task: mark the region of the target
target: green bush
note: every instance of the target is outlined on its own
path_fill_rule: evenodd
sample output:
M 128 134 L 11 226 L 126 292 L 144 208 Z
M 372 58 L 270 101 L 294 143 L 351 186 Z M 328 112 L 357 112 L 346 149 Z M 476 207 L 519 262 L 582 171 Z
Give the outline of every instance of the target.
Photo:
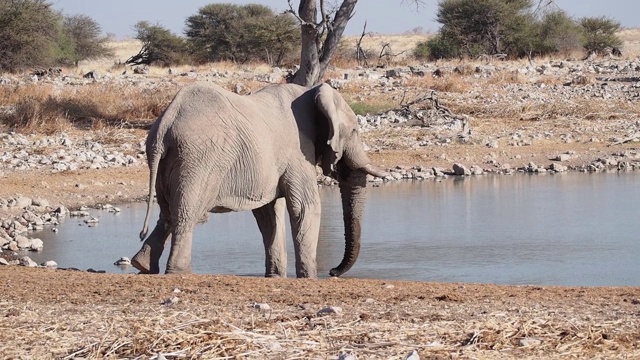
M 203 62 L 226 60 L 243 63 L 249 61 L 262 61 L 272 64 L 279 64 L 288 56 L 297 51 L 300 39 L 299 32 L 299 23 L 289 14 L 276 14 L 269 8 L 263 5 L 256 4 L 240 5 L 225 3 L 208 5 L 201 8 L 196 15 L 188 17 L 186 21 L 186 34 L 193 54 L 196 60 Z
M 89 17 L 81 15 L 66 17 L 52 9 L 52 4 L 44 0 L 0 0 L 0 71 L 8 71 L 13 72 L 35 67 L 48 67 L 75 64 L 81 60 L 97 57 L 109 54 L 109 50 L 106 45 L 106 38 L 100 37 L 100 26 Z
M 570 17 L 562 10 L 546 13 L 540 22 L 540 40 L 537 51 L 539 54 L 544 55 L 555 53 L 568 54 L 573 51 L 582 49 L 583 45 L 583 33 L 580 24 Z
M 438 34 L 427 41 L 418 43 L 413 53 L 417 59 L 424 59 L 433 61 L 435 60 L 455 58 L 460 56 L 460 50 L 457 43 L 454 40 L 446 38 L 443 34 Z
M 64 16 L 62 32 L 58 42 L 58 47 L 62 56 L 58 58 L 60 62 L 70 62 L 77 66 L 79 61 L 98 58 L 113 55 L 112 50 L 107 46 L 108 38 L 101 35 L 101 29 L 99 24 L 89 16 L 83 15 Z
M 50 66 L 55 64 L 56 41 L 60 32 L 61 16 L 51 10 L 49 2 L 42 0 L 0 0 L 0 70 L 12 72 L 35 66 Z
M 145 21 L 140 21 L 133 27 L 136 31 L 136 38 L 142 42 L 142 47 L 139 53 L 129 58 L 126 62 L 126 64 L 140 65 L 141 64 L 164 66 L 180 65 L 189 62 L 188 49 L 186 40 L 172 33 L 167 29 L 159 25 L 152 25 Z
M 620 22 L 605 17 L 588 17 L 581 19 L 580 24 L 583 29 L 585 40 L 584 49 L 588 52 L 604 53 L 607 48 L 619 48 L 622 44 L 622 40 L 615 35 L 621 28 Z

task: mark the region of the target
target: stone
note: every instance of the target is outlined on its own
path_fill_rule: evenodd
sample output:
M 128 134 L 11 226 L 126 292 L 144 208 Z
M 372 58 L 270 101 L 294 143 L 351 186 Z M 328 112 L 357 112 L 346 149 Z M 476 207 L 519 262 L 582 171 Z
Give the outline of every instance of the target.
M 267 311 L 271 310 L 271 308 L 269 304 L 265 303 L 255 303 L 251 306 L 255 309 L 257 309 L 263 311 Z
M 21 235 L 17 235 L 14 239 L 19 249 L 25 249 L 30 248 L 31 244 L 31 239 Z
M 403 358 L 406 360 L 420 360 L 420 357 L 417 351 L 417 350 L 414 349 L 408 354 Z
M 552 160 L 558 161 L 562 162 L 567 161 L 571 159 L 571 156 L 572 155 L 564 153 L 566 154 L 560 154 L 553 158 Z
M 50 260 L 42 263 L 41 266 L 47 268 L 57 268 L 58 266 L 58 265 L 55 261 L 51 260 Z
M 330 307 L 326 307 L 321 309 L 317 312 L 317 316 L 339 315 L 342 314 L 342 308 L 337 306 L 332 306 Z
M 541 344 L 542 342 L 540 339 L 531 337 L 524 337 L 526 338 L 521 338 L 519 341 L 519 345 L 523 347 L 536 346 Z
M 454 164 L 453 167 L 453 171 L 454 175 L 462 176 L 466 176 L 471 175 L 471 171 L 463 165 L 459 164 Z
M 114 265 L 121 266 L 126 266 L 131 265 L 131 262 L 129 258 L 127 257 L 121 257 L 120 259 L 115 262 L 114 261 Z
M 15 204 L 14 206 L 19 208 L 22 209 L 32 205 L 32 199 L 27 197 L 19 197 L 15 199 Z
M 29 248 L 30 251 L 42 251 L 44 244 L 42 240 L 37 238 L 32 238 L 31 241 Z
M 0 265 L 4 265 L 7 266 L 11 264 L 4 258 L 0 257 Z
M 19 259 L 19 263 L 21 266 L 30 267 L 38 267 L 38 264 L 29 257 L 27 256 L 25 256 Z

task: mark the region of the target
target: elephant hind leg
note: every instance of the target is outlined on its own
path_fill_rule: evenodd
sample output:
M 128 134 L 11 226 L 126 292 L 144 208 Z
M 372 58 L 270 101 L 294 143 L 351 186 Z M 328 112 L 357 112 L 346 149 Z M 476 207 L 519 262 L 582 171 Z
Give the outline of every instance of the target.
M 209 198 L 217 198 L 219 187 L 214 183 L 201 182 L 192 180 L 177 185 L 171 209 L 172 237 L 170 252 L 166 270 L 166 274 L 189 273 L 192 271 L 191 265 L 192 245 L 193 232 L 196 224 L 206 219 L 206 215 L 208 212 Z
M 145 241 L 142 247 L 131 260 L 131 265 L 144 274 L 157 274 L 160 272 L 159 265 L 159 261 L 165 246 L 166 241 L 168 241 L 171 235 L 169 229 L 163 224 L 162 220 L 159 220 L 157 225 L 149 236 Z
M 158 191 L 157 201 L 160 207 L 160 212 L 159 219 L 154 229 L 144 242 L 142 247 L 131 260 L 132 266 L 139 270 L 142 274 L 157 274 L 160 272 L 159 265 L 159 261 L 163 252 L 166 242 L 169 241 L 171 234 L 171 227 L 169 217 L 169 210 L 168 203 L 162 192 Z
M 285 225 L 285 218 L 286 202 L 284 198 L 279 198 L 260 208 L 253 210 L 253 214 L 257 222 L 258 226 L 263 238 L 263 242 L 265 250 L 265 277 L 281 277 L 286 278 L 287 266 L 287 261 Z

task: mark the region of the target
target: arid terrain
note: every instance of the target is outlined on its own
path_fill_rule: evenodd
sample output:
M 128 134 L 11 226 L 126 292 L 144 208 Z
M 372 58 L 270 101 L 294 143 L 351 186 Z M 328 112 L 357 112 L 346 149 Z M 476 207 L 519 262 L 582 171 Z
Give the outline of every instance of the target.
M 298 280 L 207 275 L 161 276 L 108 274 L 0 265 L 0 354 L 7 359 L 92 358 L 333 359 L 350 354 L 360 359 L 403 359 L 415 350 L 422 359 L 640 358 L 640 287 L 561 287 L 426 283 L 352 279 Z M 560 174 L 564 172 L 637 171 L 640 166 L 638 143 L 640 136 L 640 62 L 637 58 L 638 31 L 626 30 L 622 35 L 628 50 L 622 58 L 539 60 L 535 63 L 480 61 L 403 65 L 394 63 L 383 69 L 354 67 L 332 69 L 327 78 L 358 111 L 363 139 L 373 162 L 393 172 L 388 181 L 428 181 L 438 176 L 504 176 L 522 173 Z M 28 113 L 43 120 L 47 110 L 71 114 L 75 93 L 106 101 L 81 117 L 90 127 L 70 124 L 58 114 L 53 130 L 44 120 L 21 129 L 7 125 L 0 130 L 0 228 L 9 238 L 19 222 L 26 228 L 33 225 L 23 214 L 53 212 L 61 205 L 69 209 L 145 199 L 149 177 L 141 145 L 155 109 L 120 122 L 119 108 L 139 108 L 140 97 L 159 98 L 149 108 L 163 108 L 181 85 L 197 80 L 214 81 L 242 93 L 282 80 L 281 71 L 260 67 L 249 70 L 220 64 L 205 68 L 165 70 L 153 67 L 147 75 L 133 75 L 108 67 L 114 60 L 83 65 L 67 77 L 41 79 L 11 75 L 1 77 L 0 115 L 10 117 L 22 110 L 18 98 L 28 90 L 32 97 L 42 96 L 50 107 Z M 19 258 L 29 252 L 3 249 L 3 258 Z M 81 74 L 95 68 L 104 75 L 87 80 Z M 111 96 L 114 89 L 122 89 L 123 94 Z

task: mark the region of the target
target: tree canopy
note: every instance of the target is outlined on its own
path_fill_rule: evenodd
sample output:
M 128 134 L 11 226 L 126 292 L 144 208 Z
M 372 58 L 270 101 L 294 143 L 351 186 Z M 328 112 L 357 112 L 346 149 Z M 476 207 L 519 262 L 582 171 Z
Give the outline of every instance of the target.
M 249 61 L 262 61 L 272 64 L 279 64 L 287 56 L 299 47 L 299 35 L 298 24 L 290 14 L 276 14 L 269 8 L 263 5 L 255 4 L 240 5 L 227 3 L 216 3 L 207 5 L 199 9 L 198 13 L 187 18 L 185 32 L 192 54 L 196 60 L 201 62 L 227 60 L 243 63 Z

